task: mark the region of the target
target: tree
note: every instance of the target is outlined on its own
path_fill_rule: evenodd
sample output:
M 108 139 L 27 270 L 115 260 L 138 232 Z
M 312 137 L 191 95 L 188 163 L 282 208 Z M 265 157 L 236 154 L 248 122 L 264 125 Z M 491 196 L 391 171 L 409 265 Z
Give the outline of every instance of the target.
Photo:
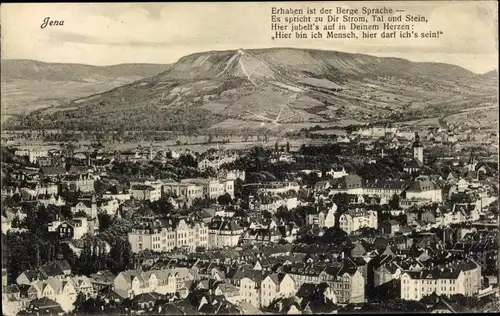
M 117 239 L 111 248 L 111 251 L 109 256 L 108 265 L 109 268 L 112 273 L 116 274 L 127 269 L 132 257 L 131 246 L 129 242 L 121 239 Z
M 287 140 L 286 147 L 286 152 L 288 152 L 289 154 L 290 150 L 290 144 Z
M 110 215 L 105 213 L 98 214 L 99 231 L 103 231 L 107 229 L 112 225 L 113 221 Z
M 218 197 L 217 200 L 218 204 L 223 205 L 230 205 L 232 203 L 232 199 L 230 195 L 227 193 L 225 193 L 225 194 Z
M 389 202 L 389 204 L 392 210 L 393 209 L 399 209 L 399 204 L 400 198 L 398 194 L 394 194 L 392 198 Z
M 21 195 L 18 193 L 16 193 L 12 195 L 12 200 L 13 198 L 14 203 L 20 203 L 22 199 Z
M 278 152 L 279 148 L 277 147 L 279 146 L 277 140 L 275 143 L 275 152 Z

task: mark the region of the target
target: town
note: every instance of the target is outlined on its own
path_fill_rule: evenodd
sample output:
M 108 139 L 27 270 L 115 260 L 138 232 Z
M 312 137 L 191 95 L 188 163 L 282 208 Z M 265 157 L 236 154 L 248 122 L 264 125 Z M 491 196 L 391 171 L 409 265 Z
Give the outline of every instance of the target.
M 144 146 L 129 150 L 108 150 L 105 145 L 88 145 L 66 142 L 52 148 L 23 148 L 12 141 L 2 143 L 2 307 L 4 315 L 157 314 L 287 314 L 381 312 L 484 312 L 498 310 L 498 158 L 483 151 L 485 141 L 498 149 L 497 134 L 477 141 L 478 133 L 466 133 L 450 128 L 423 128 L 403 129 L 386 124 L 354 129 L 323 137 L 323 142 L 292 147 L 289 139 L 281 138 L 243 149 L 227 149 L 223 143 L 202 153 L 174 146 L 158 147 Z M 318 130 L 309 129 L 298 133 L 303 137 L 321 138 Z

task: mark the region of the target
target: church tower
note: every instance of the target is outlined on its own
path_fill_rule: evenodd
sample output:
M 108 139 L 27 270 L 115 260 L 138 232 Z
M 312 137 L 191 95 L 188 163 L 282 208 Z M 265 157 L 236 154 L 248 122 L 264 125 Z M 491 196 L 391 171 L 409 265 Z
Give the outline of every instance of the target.
M 415 139 L 413 143 L 413 158 L 421 163 L 423 163 L 423 148 L 424 150 L 422 143 L 420 142 L 420 138 L 417 132 L 415 134 Z
M 91 213 L 90 215 L 91 219 L 97 218 L 98 209 L 97 204 L 96 196 L 93 194 L 91 198 Z
M 475 171 L 476 167 L 476 163 L 477 164 L 474 158 L 474 155 L 472 150 L 470 156 L 470 157 L 468 161 L 467 166 L 468 171 Z

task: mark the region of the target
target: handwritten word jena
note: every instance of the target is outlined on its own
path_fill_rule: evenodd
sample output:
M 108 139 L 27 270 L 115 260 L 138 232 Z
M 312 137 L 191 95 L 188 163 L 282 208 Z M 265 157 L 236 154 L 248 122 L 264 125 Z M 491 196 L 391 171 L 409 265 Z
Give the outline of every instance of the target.
M 40 27 L 42 29 L 46 28 L 48 26 L 62 26 L 64 25 L 64 21 L 62 20 L 51 20 L 50 17 L 46 17 L 43 21 Z

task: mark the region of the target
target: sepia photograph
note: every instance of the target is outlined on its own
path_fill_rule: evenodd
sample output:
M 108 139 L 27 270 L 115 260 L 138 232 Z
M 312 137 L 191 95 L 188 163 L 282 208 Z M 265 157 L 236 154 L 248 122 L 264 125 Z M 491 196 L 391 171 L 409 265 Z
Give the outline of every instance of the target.
M 498 2 L 492 1 L 336 1 L 93 3 L 4 3 L 0 4 L 1 46 L 1 214 L 2 316 L 149 315 L 201 315 L 439 313 L 500 313 L 499 270 L 499 143 Z

